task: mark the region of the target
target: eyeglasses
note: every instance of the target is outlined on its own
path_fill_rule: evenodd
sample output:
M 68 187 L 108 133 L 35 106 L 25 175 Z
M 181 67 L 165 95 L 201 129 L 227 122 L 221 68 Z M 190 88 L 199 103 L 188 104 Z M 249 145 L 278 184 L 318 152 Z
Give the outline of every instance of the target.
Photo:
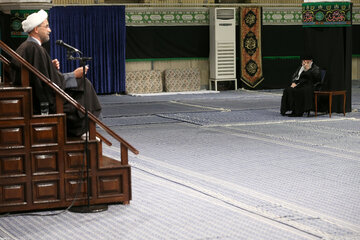
M 46 28 L 50 28 L 50 26 L 48 24 L 44 26 L 39 25 L 41 26 L 37 26 L 39 27 Z

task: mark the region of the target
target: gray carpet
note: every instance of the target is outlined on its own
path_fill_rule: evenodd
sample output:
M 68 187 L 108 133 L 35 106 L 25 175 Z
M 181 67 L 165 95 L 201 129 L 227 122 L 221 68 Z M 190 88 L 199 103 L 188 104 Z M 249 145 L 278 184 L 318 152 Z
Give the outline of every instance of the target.
M 331 119 L 324 113 L 317 117 L 313 115 L 296 118 L 284 117 L 279 114 L 281 91 L 252 91 L 240 90 L 219 93 L 145 97 L 117 96 L 100 96 L 104 109 L 103 121 L 138 149 L 141 154 L 129 156 L 132 167 L 133 200 L 127 205 L 110 205 L 108 211 L 94 214 L 77 214 L 66 211 L 56 216 L 31 216 L 19 215 L 1 216 L 0 221 L 0 239 L 173 239 L 354 239 L 360 239 L 360 149 L 360 114 L 357 110 L 360 105 L 360 89 L 357 85 L 353 87 L 353 111 L 344 116 L 335 112 Z M 113 147 L 104 146 L 104 154 L 115 157 L 119 156 L 119 145 L 115 143 Z M 61 211 L 50 211 L 39 214 L 58 213 Z

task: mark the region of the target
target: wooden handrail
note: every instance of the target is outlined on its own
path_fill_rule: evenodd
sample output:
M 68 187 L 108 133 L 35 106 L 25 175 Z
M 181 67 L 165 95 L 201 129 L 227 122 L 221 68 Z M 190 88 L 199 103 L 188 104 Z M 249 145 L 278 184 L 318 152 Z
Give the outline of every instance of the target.
M 40 80 L 44 82 L 58 94 L 64 99 L 73 105 L 73 106 L 84 114 L 85 114 L 85 108 L 75 100 L 62 89 L 54 83 L 44 75 L 37 69 L 19 55 L 13 50 L 0 40 L 0 48 L 4 50 L 8 54 L 22 64 L 27 69 L 37 76 Z M 121 145 L 131 150 L 134 154 L 138 154 L 139 151 L 118 135 L 103 123 L 95 116 L 90 112 L 88 112 L 89 119 L 96 123 L 103 129 L 111 136 L 115 139 L 121 143 Z
M 0 61 L 4 62 L 6 65 L 10 65 L 10 61 L 4 57 L 5 56 L 0 55 Z

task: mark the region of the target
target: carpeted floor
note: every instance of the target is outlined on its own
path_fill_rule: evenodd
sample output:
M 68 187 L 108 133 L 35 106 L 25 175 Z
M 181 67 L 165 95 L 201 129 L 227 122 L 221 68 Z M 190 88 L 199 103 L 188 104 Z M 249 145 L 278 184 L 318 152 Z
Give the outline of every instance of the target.
M 345 115 L 334 113 L 330 119 L 324 112 L 317 117 L 312 115 L 296 118 L 284 117 L 279 114 L 281 90 L 251 91 L 243 90 L 201 94 L 150 96 L 100 96 L 103 107 L 103 121 L 140 151 L 139 156 L 131 155 L 133 198 L 129 205 L 110 205 L 107 212 L 88 214 L 80 214 L 58 211 L 36 212 L 41 215 L 60 213 L 54 216 L 2 215 L 0 219 L 0 239 L 145 239 L 225 239 L 360 239 L 360 149 L 360 112 L 360 87 L 355 81 L 352 93 L 352 112 Z M 111 156 L 119 156 L 119 146 L 104 147 L 104 154 Z

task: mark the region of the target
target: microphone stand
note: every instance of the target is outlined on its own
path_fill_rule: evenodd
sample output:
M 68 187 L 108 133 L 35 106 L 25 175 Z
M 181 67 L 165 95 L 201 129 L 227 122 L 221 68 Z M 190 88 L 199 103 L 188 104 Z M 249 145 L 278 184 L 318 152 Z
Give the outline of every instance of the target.
M 89 172 L 90 164 L 90 156 L 88 148 L 88 141 L 89 121 L 86 97 L 87 96 L 86 85 L 85 71 L 86 67 L 86 61 L 90 61 L 92 59 L 91 57 L 87 57 L 81 56 L 81 52 L 76 52 L 78 56 L 76 57 L 73 56 L 74 51 L 67 49 L 67 56 L 68 60 L 79 60 L 83 70 L 82 78 L 84 91 L 84 95 L 85 121 L 85 140 L 84 153 L 86 160 L 86 171 L 87 193 L 87 205 L 81 206 L 71 207 L 68 211 L 79 213 L 92 213 L 105 211 L 109 208 L 108 207 L 107 205 L 90 205 L 90 195 L 91 189 L 90 180 L 91 180 Z

